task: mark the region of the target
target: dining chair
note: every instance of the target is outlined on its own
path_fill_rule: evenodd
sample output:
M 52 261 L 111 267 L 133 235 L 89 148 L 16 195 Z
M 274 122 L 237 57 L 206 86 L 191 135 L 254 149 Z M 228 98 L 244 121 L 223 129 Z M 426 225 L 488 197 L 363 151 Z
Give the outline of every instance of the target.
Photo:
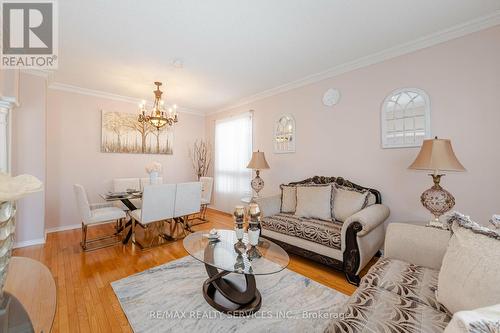
M 144 187 L 142 199 L 142 208 L 132 211 L 130 215 L 132 219 L 133 237 L 133 242 L 143 249 L 151 247 L 155 239 L 164 238 L 164 233 L 160 230 L 157 236 L 151 238 L 150 242 L 147 247 L 141 241 L 136 238 L 136 228 L 139 226 L 150 231 L 154 223 L 159 222 L 163 227 L 163 222 L 172 219 L 174 215 L 176 184 L 160 184 L 156 185 L 148 185 Z
M 175 198 L 174 220 L 177 224 L 181 224 L 185 232 L 192 232 L 189 224 L 188 223 L 189 215 L 196 214 L 200 212 L 201 202 L 201 182 L 188 182 L 186 183 L 181 183 L 177 184 L 177 188 Z
M 140 178 L 114 178 L 113 181 L 113 192 L 125 192 L 130 189 L 133 189 L 139 191 L 141 190 Z M 135 207 L 140 208 L 142 204 L 141 199 L 130 199 L 131 202 Z M 115 206 L 126 211 L 130 210 L 121 202 L 115 202 Z
M 203 221 L 207 221 L 206 218 L 206 213 L 208 206 L 211 202 L 212 191 L 213 187 L 213 177 L 200 177 L 201 187 L 201 208 L 200 219 Z
M 143 190 L 145 186 L 152 185 L 157 185 L 155 184 L 151 184 L 149 176 L 148 178 L 140 178 L 140 189 Z M 157 184 L 163 184 L 163 177 L 158 177 L 157 180 Z
M 101 203 L 89 204 L 88 196 L 83 186 L 79 184 L 74 184 L 73 186 L 77 204 L 82 224 L 82 235 L 81 246 L 84 251 L 89 251 L 113 245 L 120 242 L 119 235 L 116 231 L 112 235 L 108 235 L 92 239 L 87 239 L 87 230 L 89 225 L 98 225 L 112 222 L 116 222 L 118 226 L 126 216 L 125 212 L 109 203 Z M 97 242 L 115 238 L 115 241 L 95 246 L 91 246 Z

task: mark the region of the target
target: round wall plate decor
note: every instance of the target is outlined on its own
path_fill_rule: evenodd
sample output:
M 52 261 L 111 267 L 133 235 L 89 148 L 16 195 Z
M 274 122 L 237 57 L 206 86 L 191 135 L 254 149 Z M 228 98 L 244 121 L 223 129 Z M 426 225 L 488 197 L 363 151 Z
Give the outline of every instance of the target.
M 325 106 L 332 106 L 336 104 L 340 101 L 340 97 L 341 97 L 339 90 L 331 88 L 324 93 L 322 101 Z

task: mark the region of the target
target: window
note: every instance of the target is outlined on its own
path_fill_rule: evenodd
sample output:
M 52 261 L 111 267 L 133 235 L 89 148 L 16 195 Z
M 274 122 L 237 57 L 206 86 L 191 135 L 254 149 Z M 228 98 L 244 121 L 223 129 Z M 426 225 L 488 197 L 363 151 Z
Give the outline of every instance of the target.
M 425 138 L 431 137 L 430 128 L 430 104 L 428 95 L 422 90 L 414 88 L 405 88 L 394 91 L 386 98 L 383 104 L 381 113 L 382 143 L 382 148 L 420 147 Z
M 252 175 L 251 170 L 246 168 L 251 158 L 252 152 L 252 113 L 245 113 L 245 114 L 216 121 L 215 128 L 215 168 L 214 172 L 215 182 L 215 204 L 218 209 L 227 212 L 232 212 L 234 206 L 239 204 L 242 197 L 251 195 L 251 189 L 250 184 Z
M 9 110 L 5 108 L 0 108 L 0 172 L 4 172 L 8 173 L 10 171 L 9 164 L 10 164 L 9 157 L 10 151 L 9 146 L 10 142 L 9 131 Z

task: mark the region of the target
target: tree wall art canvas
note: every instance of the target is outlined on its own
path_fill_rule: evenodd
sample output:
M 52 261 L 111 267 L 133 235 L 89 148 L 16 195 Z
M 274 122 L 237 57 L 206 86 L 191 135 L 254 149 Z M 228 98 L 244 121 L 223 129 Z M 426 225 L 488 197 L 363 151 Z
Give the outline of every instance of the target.
M 153 126 L 146 122 L 142 123 L 138 121 L 138 115 L 131 113 L 103 111 L 102 112 L 102 131 L 101 152 L 120 153 L 165 154 L 173 154 L 173 137 L 174 139 L 173 127 L 167 125 L 158 130 Z

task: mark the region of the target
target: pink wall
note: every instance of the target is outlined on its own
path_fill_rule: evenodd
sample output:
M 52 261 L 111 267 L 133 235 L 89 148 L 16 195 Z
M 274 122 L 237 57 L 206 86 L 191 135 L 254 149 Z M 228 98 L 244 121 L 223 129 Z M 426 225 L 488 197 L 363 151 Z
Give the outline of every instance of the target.
M 500 178 L 498 172 L 500 164 L 500 26 L 361 69 L 252 103 L 227 112 L 213 114 L 206 119 L 207 135 L 213 141 L 215 119 L 254 109 L 254 150 L 265 151 L 271 169 L 263 171 L 261 175 L 266 183 L 263 195 L 278 193 L 278 184 L 304 179 L 312 175 L 341 176 L 360 184 L 378 189 L 382 192 L 383 200 L 391 209 L 390 221 L 428 220 L 429 215 L 419 202 L 419 195 L 432 184 L 431 178 L 424 173 L 406 169 L 418 153 L 418 148 L 402 149 L 381 149 L 380 138 L 380 108 L 385 97 L 393 90 L 404 87 L 416 87 L 425 90 L 431 98 L 431 119 L 432 135 L 451 139 L 457 156 L 467 169 L 466 173 L 451 173 L 443 178 L 442 185 L 455 195 L 457 204 L 455 208 L 485 223 L 493 213 L 500 213 Z M 291 113 L 295 117 L 297 125 L 296 154 L 272 154 L 273 123 L 283 113 Z M 329 87 L 340 89 L 342 96 L 340 103 L 332 108 L 324 107 L 320 98 Z
M 32 174 L 45 183 L 46 175 L 46 80 L 41 77 L 20 73 L 20 80 L 19 97 L 20 105 L 12 110 L 12 175 Z M 45 227 L 44 217 L 45 213 L 45 192 L 38 192 L 17 201 L 16 232 L 16 246 L 30 245 L 34 243 L 40 243 L 44 241 Z
M 137 105 L 130 103 L 117 101 L 79 94 L 49 89 L 48 94 L 47 123 L 47 199 L 46 214 L 47 228 L 52 230 L 74 225 L 80 223 L 75 202 L 72 186 L 75 182 L 85 186 L 92 202 L 101 201 L 98 195 L 110 189 L 112 179 L 120 177 L 146 177 L 145 166 L 153 161 L 159 161 L 164 167 L 163 177 L 165 182 L 181 182 L 195 179 L 188 153 L 188 147 L 198 138 L 204 138 L 204 117 L 196 115 L 181 113 L 179 123 L 175 125 L 174 142 L 174 155 L 117 154 L 100 152 L 101 128 L 101 110 L 127 112 L 137 112 Z

